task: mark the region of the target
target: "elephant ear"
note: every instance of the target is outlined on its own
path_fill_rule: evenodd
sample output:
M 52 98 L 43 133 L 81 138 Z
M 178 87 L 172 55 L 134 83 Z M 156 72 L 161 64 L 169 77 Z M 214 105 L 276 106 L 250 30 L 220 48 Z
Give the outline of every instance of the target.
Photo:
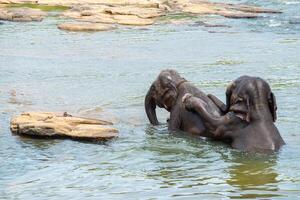
M 250 120 L 251 112 L 250 106 L 250 102 L 249 98 L 246 98 L 247 112 L 246 116 L 246 120 L 249 124 Z
M 268 99 L 269 108 L 273 118 L 273 122 L 275 122 L 277 119 L 277 105 L 275 95 L 271 92 Z

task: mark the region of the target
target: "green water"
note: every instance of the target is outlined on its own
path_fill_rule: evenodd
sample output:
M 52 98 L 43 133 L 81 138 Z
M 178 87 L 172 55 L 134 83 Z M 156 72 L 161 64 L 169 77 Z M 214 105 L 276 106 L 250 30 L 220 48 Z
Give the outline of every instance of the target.
M 64 11 L 70 8 L 66 6 L 58 6 L 60 5 L 55 6 L 47 5 L 43 5 L 27 3 L 23 3 L 21 4 L 9 4 L 8 7 L 15 8 L 28 8 L 39 9 L 43 11 L 49 12 L 58 11 Z
M 13 23 L 5 22 L 0 27 L 0 199 L 197 199 L 300 199 L 300 137 L 299 133 L 300 103 L 300 28 L 297 22 L 299 15 L 299 4 L 285 1 L 271 1 L 266 3 L 259 1 L 248 2 L 282 9 L 287 12 L 282 15 L 270 16 L 255 20 L 235 20 L 211 17 L 194 19 L 190 23 L 178 25 L 154 25 L 146 29 L 130 28 L 121 29 L 110 32 L 90 33 L 68 33 L 56 29 L 57 19 L 50 18 L 40 23 Z M 166 68 L 172 68 L 177 70 L 187 79 L 207 93 L 212 93 L 224 100 L 224 92 L 228 82 L 244 74 L 260 76 L 268 80 L 277 98 L 278 110 L 278 120 L 276 124 L 287 144 L 278 153 L 271 155 L 262 155 L 248 154 L 236 151 L 223 144 L 187 136 L 181 133 L 170 135 L 165 124 L 154 128 L 148 123 L 143 106 L 144 97 L 151 83 L 160 71 Z M 120 131 L 120 137 L 104 144 L 79 142 L 70 140 L 47 140 L 26 138 L 12 135 L 9 130 L 9 121 L 11 117 L 28 110 L 45 111 L 66 111 L 76 115 L 109 119 L 116 122 L 116 126 Z M 228 25 L 232 27 L 213 27 L 193 26 L 196 20 L 204 20 L 208 23 Z M 160 109 L 158 114 L 161 122 L 165 122 L 168 113 Z

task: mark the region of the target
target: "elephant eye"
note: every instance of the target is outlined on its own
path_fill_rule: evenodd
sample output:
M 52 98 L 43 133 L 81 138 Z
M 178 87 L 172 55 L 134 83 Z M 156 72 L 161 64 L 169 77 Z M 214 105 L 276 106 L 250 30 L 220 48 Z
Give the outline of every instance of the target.
M 239 97 L 235 100 L 235 103 L 239 103 L 244 101 L 243 98 Z

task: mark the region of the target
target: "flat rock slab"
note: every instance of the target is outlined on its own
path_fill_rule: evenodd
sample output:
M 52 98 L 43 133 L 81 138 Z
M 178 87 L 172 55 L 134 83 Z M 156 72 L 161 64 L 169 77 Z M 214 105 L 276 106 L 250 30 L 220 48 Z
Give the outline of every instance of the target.
M 111 25 L 106 24 L 94 23 L 89 23 L 81 22 L 83 23 L 77 22 L 75 23 L 67 23 L 59 24 L 58 27 L 60 29 L 68 31 L 81 31 L 85 32 L 94 31 L 107 31 L 115 29 L 115 27 Z
M 38 21 L 42 21 L 45 16 L 47 15 L 46 12 L 40 11 L 42 10 L 27 8 L 0 8 L 0 20 L 12 21 L 17 22 L 25 22 Z
M 233 4 L 221 3 L 217 3 L 202 1 L 204 2 L 192 3 L 187 3 L 182 6 L 182 11 L 185 12 L 194 14 L 205 15 L 209 15 L 211 14 L 223 16 L 229 18 L 255 18 L 259 17 L 258 13 L 281 13 L 281 11 L 263 8 L 252 6 Z
M 158 9 L 159 8 L 142 8 L 130 6 L 121 6 L 117 7 L 108 7 L 104 9 L 105 12 L 114 15 L 135 15 L 140 18 L 152 18 L 159 17 L 164 15 L 164 13 L 163 11 Z
M 116 23 L 123 25 L 140 26 L 152 25 L 155 21 L 154 19 L 144 19 L 134 15 L 113 15 L 114 20 L 116 20 Z
M 96 14 L 98 15 L 88 16 L 84 16 L 76 18 L 75 17 L 76 21 L 85 22 L 94 23 L 111 24 L 115 24 L 116 22 L 117 21 L 113 19 L 110 15 L 104 14 Z
M 282 13 L 282 11 L 270 9 L 259 7 L 254 6 L 240 5 L 233 5 L 235 6 L 231 6 L 231 9 L 237 10 L 245 12 L 256 13 Z
M 84 118 L 78 117 L 74 117 L 66 113 L 42 112 L 27 112 L 23 113 L 19 116 L 12 118 L 10 125 L 11 132 L 15 134 L 34 136 L 38 137 L 57 138 L 69 138 L 87 140 L 97 140 L 110 139 L 118 136 L 118 130 L 112 127 L 112 123 L 107 121 L 96 119 Z

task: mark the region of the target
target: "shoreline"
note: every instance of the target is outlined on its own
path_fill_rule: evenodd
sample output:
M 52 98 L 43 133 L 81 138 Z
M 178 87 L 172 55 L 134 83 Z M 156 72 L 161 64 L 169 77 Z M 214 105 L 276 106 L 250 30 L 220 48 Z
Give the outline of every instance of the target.
M 145 0 L 141 1 L 135 0 L 99 0 L 95 1 L 91 0 L 58 0 L 54 2 L 46 0 L 36 1 L 12 0 L 0 0 L 0 20 L 7 21 L 23 22 L 38 21 L 42 21 L 52 11 L 58 12 L 58 16 L 66 20 L 67 24 L 59 24 L 58 28 L 63 30 L 76 31 L 106 31 L 111 30 L 125 26 L 148 26 L 159 22 L 162 17 L 174 14 L 187 14 L 193 16 L 211 15 L 237 19 L 262 17 L 263 14 L 280 14 L 282 11 L 242 4 L 217 3 L 206 1 L 184 0 L 175 1 L 169 0 Z

